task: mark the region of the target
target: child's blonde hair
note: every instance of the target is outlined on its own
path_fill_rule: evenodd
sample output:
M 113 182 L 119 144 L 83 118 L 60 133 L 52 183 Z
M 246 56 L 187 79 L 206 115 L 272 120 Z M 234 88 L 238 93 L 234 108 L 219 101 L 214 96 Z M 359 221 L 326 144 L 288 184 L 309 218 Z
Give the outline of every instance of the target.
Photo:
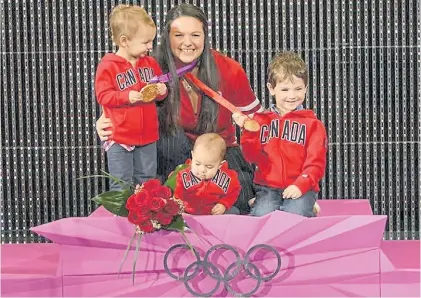
M 119 40 L 122 35 L 126 35 L 129 39 L 133 37 L 138 32 L 140 25 L 146 25 L 156 27 L 154 22 L 148 14 L 143 7 L 138 6 L 134 5 L 126 5 L 120 4 L 113 8 L 110 14 L 110 24 L 112 39 L 115 44 L 119 45 Z
M 223 160 L 225 156 L 226 150 L 226 143 L 224 139 L 219 135 L 215 133 L 207 133 L 200 135 L 196 140 L 193 148 L 193 152 L 197 147 L 199 145 L 203 146 L 207 149 L 212 152 L 219 153 L 220 155 L 221 160 Z
M 302 79 L 306 87 L 308 83 L 308 71 L 307 66 L 303 59 L 297 54 L 293 52 L 285 52 L 280 54 L 273 58 L 269 65 L 268 70 L 268 81 L 272 86 L 274 88 L 278 82 L 282 82 L 288 79 L 292 80 L 292 75 Z

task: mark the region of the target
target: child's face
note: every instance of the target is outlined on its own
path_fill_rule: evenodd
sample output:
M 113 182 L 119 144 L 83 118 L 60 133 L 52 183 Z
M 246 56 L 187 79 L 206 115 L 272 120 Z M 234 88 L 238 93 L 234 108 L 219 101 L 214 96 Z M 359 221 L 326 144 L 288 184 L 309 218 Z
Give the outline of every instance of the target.
M 191 172 L 196 176 L 203 180 L 212 179 L 216 174 L 221 165 L 222 160 L 220 156 L 220 152 L 216 151 L 212 151 L 208 149 L 201 145 L 198 145 L 192 153 Z
M 156 28 L 146 25 L 141 25 L 136 35 L 131 38 L 126 40 L 126 45 L 125 49 L 127 50 L 127 54 L 136 59 L 147 56 L 148 52 L 152 50 L 153 41 L 156 35 Z
M 293 77 L 281 82 L 277 82 L 276 86 L 274 87 L 269 83 L 267 84 L 270 94 L 275 97 L 277 107 L 280 111 L 282 115 L 295 110 L 299 106 L 304 102 L 305 97 L 307 89 L 303 80 L 295 76 L 291 76 Z

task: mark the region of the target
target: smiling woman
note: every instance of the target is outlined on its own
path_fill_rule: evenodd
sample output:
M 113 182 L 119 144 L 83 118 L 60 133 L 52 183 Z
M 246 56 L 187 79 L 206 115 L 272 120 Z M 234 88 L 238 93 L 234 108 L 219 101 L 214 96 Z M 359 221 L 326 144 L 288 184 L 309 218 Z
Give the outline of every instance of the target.
M 204 46 L 204 42 L 205 38 L 202 24 L 199 20 L 193 17 L 180 17 L 172 22 L 170 33 L 170 38 L 171 50 L 174 55 L 177 64 L 186 64 L 191 62 L 195 60 L 200 57 L 203 52 Z
M 198 62 L 191 72 L 208 86 L 222 95 L 242 112 L 248 114 L 263 110 L 251 87 L 245 71 L 238 62 L 210 48 L 208 29 L 208 21 L 203 11 L 198 7 L 191 4 L 180 4 L 169 11 L 162 31 L 160 45 L 157 52 L 157 59 L 164 73 L 170 73 L 172 79 L 170 83 L 168 97 L 158 104 L 160 131 L 160 138 L 158 142 L 158 174 L 164 180 L 177 165 L 182 164 L 190 157 L 193 143 L 199 135 L 211 132 L 219 134 L 226 141 L 227 149 L 225 158 L 231 168 L 237 172 L 242 189 L 236 205 L 242 213 L 249 213 L 248 200 L 254 196 L 252 185 L 253 169 L 245 160 L 236 139 L 234 126 L 231 117 L 231 112 L 227 109 L 219 106 L 215 101 L 204 94 L 191 82 L 185 78 L 179 78 L 176 71 L 182 67 Z M 97 123 L 97 131 L 103 141 L 113 134 L 104 130 L 112 126 L 111 122 L 101 117 Z

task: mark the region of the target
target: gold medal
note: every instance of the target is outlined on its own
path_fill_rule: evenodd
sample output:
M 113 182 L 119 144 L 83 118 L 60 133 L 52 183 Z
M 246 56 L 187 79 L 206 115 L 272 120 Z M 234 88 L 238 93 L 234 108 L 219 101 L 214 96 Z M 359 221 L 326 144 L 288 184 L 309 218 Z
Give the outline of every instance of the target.
M 142 94 L 143 100 L 141 101 L 146 102 L 150 102 L 154 100 L 157 97 L 158 93 L 158 89 L 157 84 L 149 84 L 142 88 L 143 89 L 139 92 Z
M 258 122 L 256 120 L 250 119 L 246 119 L 244 123 L 244 129 L 248 131 L 255 132 L 260 130 L 260 126 Z

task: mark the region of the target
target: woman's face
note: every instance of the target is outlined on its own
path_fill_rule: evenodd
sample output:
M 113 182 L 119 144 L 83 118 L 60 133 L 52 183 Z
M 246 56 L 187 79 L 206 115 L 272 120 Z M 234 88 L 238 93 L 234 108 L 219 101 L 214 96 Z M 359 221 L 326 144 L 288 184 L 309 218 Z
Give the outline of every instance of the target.
M 190 63 L 199 58 L 203 52 L 204 48 L 204 42 L 205 38 L 204 33 L 202 22 L 194 17 L 183 16 L 176 19 L 171 23 L 169 35 L 170 37 L 170 45 L 172 53 L 176 61 L 186 64 Z

